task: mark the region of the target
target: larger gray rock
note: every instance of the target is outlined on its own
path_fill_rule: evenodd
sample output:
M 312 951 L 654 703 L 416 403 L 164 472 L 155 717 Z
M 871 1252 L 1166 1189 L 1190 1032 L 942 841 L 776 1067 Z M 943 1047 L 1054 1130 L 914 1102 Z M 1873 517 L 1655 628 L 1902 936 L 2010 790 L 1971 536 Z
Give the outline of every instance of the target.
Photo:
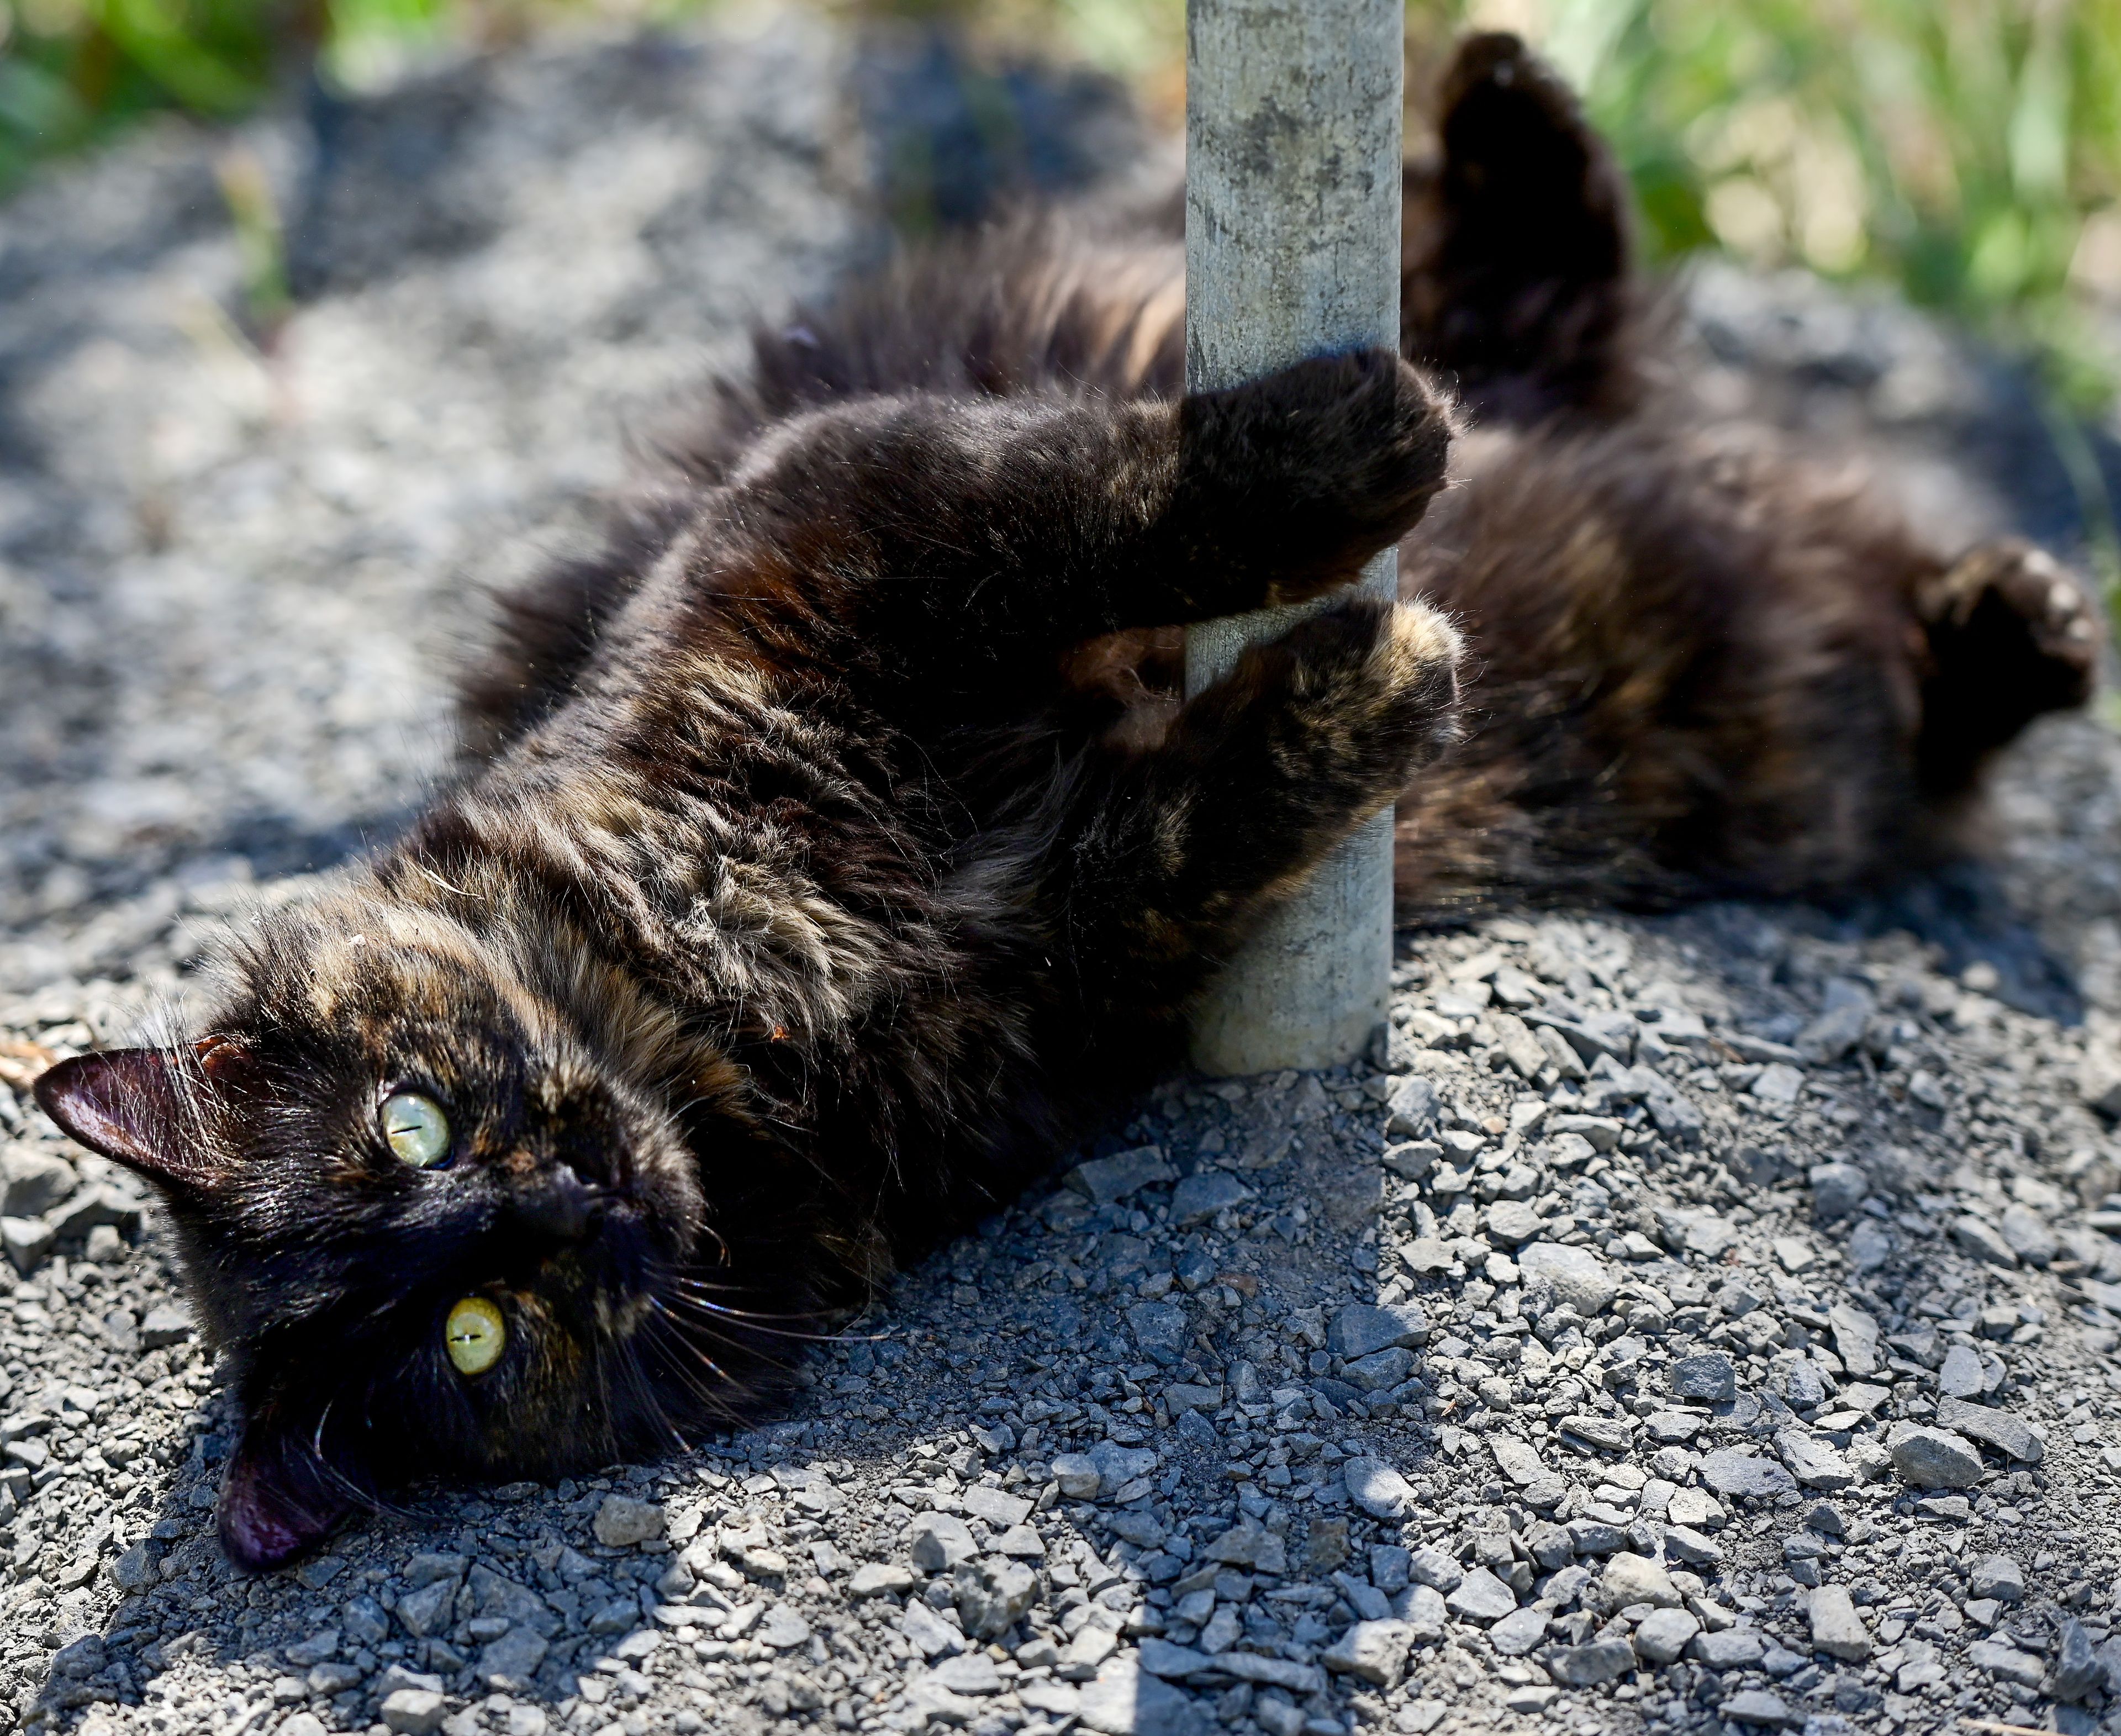
M 73 1188 L 77 1177 L 71 1164 L 58 1155 L 26 1146 L 14 1146 L 0 1153 L 0 1215 L 19 1218 L 36 1218 L 58 1204 Z
M 1382 1460 L 1357 1457 L 1345 1462 L 1343 1470 L 1344 1486 L 1350 1498 L 1363 1510 L 1378 1519 L 1402 1519 L 1414 1510 L 1417 1499 L 1415 1491 L 1401 1473 Z
M 2018 1262 L 2017 1255 L 1995 1225 L 1983 1218 L 1970 1214 L 1956 1218 L 1951 1225 L 1951 1238 L 1961 1248 L 1981 1261 L 2006 1267 L 2016 1267 Z
M 1177 1227 L 1191 1227 L 1214 1217 L 1224 1211 L 1254 1197 L 1254 1191 L 1224 1170 L 1207 1169 L 1181 1180 L 1173 1191 L 1169 1220 Z
M 1408 1623 L 1396 1619 L 1359 1621 L 1349 1627 L 1334 1645 L 1321 1655 L 1320 1660 L 1329 1671 L 1351 1675 L 1383 1688 L 1395 1687 L 1402 1676 L 1415 1636 Z
M 1880 1326 L 1873 1316 L 1847 1302 L 1836 1302 L 1829 1310 L 1830 1328 L 1834 1335 L 1834 1346 L 1848 1374 L 1859 1379 L 1871 1377 L 1879 1368 Z
M 26 1276 L 35 1272 L 48 1256 L 57 1239 L 52 1226 L 40 1218 L 0 1217 L 0 1246 L 17 1271 Z
M 2020 1650 L 2004 1640 L 1978 1640 L 1968 1648 L 1967 1660 L 1974 1668 L 1989 1674 L 2029 1687 L 2038 1687 L 2046 1673 L 2039 1656 Z
M 1555 1648 L 1543 1655 L 1542 1660 L 1551 1678 L 1566 1687 L 1587 1687 L 1608 1683 L 1632 1671 L 1638 1663 L 1634 1649 L 1627 1639 L 1601 1640 L 1578 1646 Z
M 953 1570 L 960 1563 L 971 1560 L 978 1553 L 978 1546 L 964 1519 L 957 1514 L 930 1511 L 917 1514 L 907 1526 L 907 1542 L 912 1562 L 925 1572 L 934 1574 Z
M 1676 1661 L 1701 1629 L 1699 1621 L 1685 1608 L 1668 1608 L 1657 1610 L 1639 1623 L 1633 1638 L 1635 1650 L 1643 1660 L 1653 1665 L 1663 1665 Z
M 1979 1482 L 1983 1473 L 1979 1454 L 1971 1444 L 1959 1435 L 1942 1429 L 1896 1424 L 1888 1437 L 1888 1453 L 1894 1468 L 1904 1480 L 1918 1487 L 1959 1489 L 1970 1487 Z
M 1484 1227 L 1490 1240 L 1506 1248 L 1513 1248 L 1539 1235 L 1548 1226 L 1531 1202 L 1505 1200 L 1496 1200 L 1486 1211 Z
M 1210 1736 L 1214 1723 L 1208 1710 L 1183 1691 L 1141 1669 L 1135 1658 L 1123 1655 L 1106 1661 L 1093 1680 L 1082 1687 L 1078 1701 L 1078 1717 L 1084 1726 L 1104 1736 Z
M 1944 1397 L 1970 1399 L 1977 1397 L 1985 1388 L 1987 1376 L 1979 1355 L 1969 1345 L 1956 1342 L 1947 1349 L 1937 1373 L 1938 1392 Z
M 1850 979 L 1837 978 L 1829 985 L 1827 999 L 1820 1015 L 1798 1033 L 1792 1044 L 1807 1062 L 1816 1065 L 1836 1063 L 1846 1057 L 1862 1038 L 1869 1020 L 1876 1010 L 1876 999 L 1867 986 Z
M 494 1687 L 520 1689 L 529 1686 L 548 1654 L 550 1643 L 529 1626 L 516 1626 L 487 1643 L 480 1650 L 475 1668 L 480 1679 Z
M 1429 1132 L 1436 1125 L 1440 1102 L 1433 1081 L 1417 1074 L 1396 1080 L 1387 1099 L 1388 1137 L 1412 1140 Z
M 1714 1213 L 1703 1209 L 1660 1206 L 1654 1212 L 1660 1237 L 1668 1248 L 1678 1254 L 1694 1253 L 1711 1261 L 1716 1259 L 1736 1240 L 1737 1230 L 1728 1220 Z
M 1834 1222 L 1856 1211 L 1869 1192 L 1868 1178 L 1862 1169 L 1848 1163 L 1834 1162 L 1815 1165 L 1809 1170 L 1814 1216 L 1820 1223 Z
M 1759 1668 L 1764 1655 L 1765 1637 L 1759 1629 L 1751 1627 L 1732 1627 L 1721 1631 L 1698 1633 L 1688 1644 L 1686 1656 L 1717 1671 Z
M 1415 1359 L 1411 1351 L 1403 1347 L 1392 1347 L 1344 1363 L 1341 1379 L 1367 1393 L 1376 1393 L 1395 1387 L 1404 1382 L 1413 1371 Z
M 2082 1623 L 2073 1617 L 2065 1617 L 2061 1621 L 2051 1675 L 2047 1686 L 2055 1698 L 2067 1701 L 2081 1701 L 2105 1682 L 2105 1671 Z
M 667 1518 L 662 1505 L 615 1493 L 606 1496 L 599 1505 L 592 1525 L 596 1542 L 607 1547 L 627 1547 L 663 1538 L 667 1532 Z
M 2025 1583 L 2021 1566 L 2011 1557 L 1996 1554 L 1984 1558 L 1975 1564 L 1969 1574 L 1969 1593 L 1974 1598 L 1988 1598 L 2014 1605 L 2022 1602 L 2025 1595 Z
M 1572 1306 L 1587 1320 L 1597 1318 L 1617 1297 L 1620 1281 L 1604 1261 L 1587 1249 L 1549 1242 L 1531 1242 L 1519 1249 L 1516 1257 L 1524 1282 L 1528 1285 L 1544 1281 L 1551 1283 L 1557 1302 Z
M 2039 1463 L 2044 1456 L 2044 1446 L 2039 1436 L 2024 1421 L 2007 1412 L 1955 1398 L 1941 1398 L 1936 1418 L 1938 1426 L 1986 1444 L 2012 1459 L 2028 1463 Z
M 1278 1574 L 1286 1571 L 1286 1543 L 1280 1534 L 1268 1529 L 1251 1514 L 1242 1514 L 1238 1523 L 1205 1544 L 1202 1552 L 1210 1559 L 1264 1573 Z
M 954 1600 L 967 1634 L 978 1639 L 995 1639 L 1005 1633 L 1037 1602 L 1038 1578 L 1023 1563 L 1005 1558 L 991 1556 L 959 1562 L 953 1580 Z
M 1628 1551 L 1612 1555 L 1601 1581 L 1601 1591 L 1606 1608 L 1617 1610 L 1644 1603 L 1663 1609 L 1680 1606 L 1681 1597 L 1667 1571 L 1654 1560 Z
M 2004 1209 L 1997 1225 L 2003 1239 L 2025 1263 L 2041 1269 L 2048 1266 L 2059 1252 L 2059 1240 L 2039 1216 L 2022 1204 L 2013 1203 Z
M 1839 1584 L 1828 1584 L 1812 1591 L 1809 1603 L 1811 1639 L 1814 1649 L 1846 1662 L 1858 1663 L 1868 1659 L 1873 1648 L 1872 1638 L 1855 1608 L 1847 1588 Z
M 1735 1370 L 1731 1357 L 1722 1351 L 1707 1351 L 1691 1354 L 1673 1360 L 1668 1374 L 1670 1388 L 1674 1397 L 1699 1401 L 1720 1402 L 1730 1400 L 1735 1394 Z
M 1415 1583 L 1446 1594 L 1456 1589 L 1466 1575 L 1464 1570 L 1454 1556 L 1435 1547 L 1425 1547 L 1414 1552 L 1408 1564 L 1409 1578 Z
M 1780 1726 L 1793 1721 L 1788 1704 L 1775 1693 L 1764 1689 L 1749 1689 L 1738 1692 L 1722 1701 L 1718 1710 L 1724 1720 L 1741 1724 Z
M 1162 1366 L 1174 1365 L 1187 1346 L 1189 1331 L 1186 1310 L 1182 1305 L 1171 1302 L 1149 1301 L 1132 1304 L 1126 1313 L 1138 1348 L 1145 1357 Z
M 1549 1625 L 1547 1613 L 1535 1606 L 1522 1607 L 1500 1619 L 1488 1631 L 1489 1644 L 1498 1654 L 1507 1657 L 1522 1656 L 1535 1649 L 1545 1638 Z
M 1857 1481 L 1854 1471 L 1830 1443 L 1804 1428 L 1786 1427 L 1775 1432 L 1774 1444 L 1781 1458 L 1797 1482 L 1804 1486 L 1833 1491 L 1850 1486 Z
M 417 1639 L 432 1636 L 447 1626 L 459 1587 L 454 1580 L 438 1580 L 408 1593 L 397 1601 L 394 1611 L 407 1631 Z
M 379 1710 L 382 1723 L 399 1736 L 427 1736 L 438 1729 L 447 1710 L 447 1701 L 440 1692 L 415 1688 L 399 1688 L 385 1697 Z
M 1446 1598 L 1447 1607 L 1452 1612 L 1472 1620 L 1490 1622 L 1500 1620 L 1517 1608 L 1517 1598 L 1508 1586 L 1485 1566 L 1473 1568 Z
M 1718 1494 L 1764 1500 L 1793 1491 L 1797 1485 L 1789 1472 L 1774 1461 L 1735 1449 L 1720 1449 L 1704 1456 L 1699 1469 L 1704 1484 Z
M 1148 1146 L 1078 1164 L 1063 1175 L 1064 1184 L 1099 1206 L 1117 1203 L 1144 1187 L 1177 1179 L 1177 1172 L 1166 1160 L 1160 1146 Z
M 1405 1303 L 1389 1305 L 1350 1304 L 1336 1314 L 1329 1332 L 1329 1348 L 1345 1359 L 1358 1359 L 1387 1348 L 1415 1346 L 1424 1342 L 1429 1332 L 1429 1319 L 1419 1304 Z

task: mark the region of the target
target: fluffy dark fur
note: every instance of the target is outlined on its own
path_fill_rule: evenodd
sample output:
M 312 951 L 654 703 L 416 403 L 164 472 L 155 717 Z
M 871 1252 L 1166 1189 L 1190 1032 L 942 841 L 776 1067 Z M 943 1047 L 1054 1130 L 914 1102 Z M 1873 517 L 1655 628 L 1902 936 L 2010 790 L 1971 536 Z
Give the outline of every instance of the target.
M 242 1562 L 285 1561 L 407 1475 L 546 1474 L 665 1448 L 773 1396 L 798 1337 L 899 1262 L 1007 1198 L 1125 1094 L 1177 1060 L 1189 999 L 1252 922 L 1354 825 L 1399 798 L 1401 892 L 1410 913 L 1499 894 L 1643 897 L 1846 886 L 1942 849 L 1984 756 L 2038 712 L 2083 696 L 2095 642 L 2074 587 L 2034 551 L 2001 545 L 1939 559 L 1875 503 L 1745 437 L 1680 418 L 1637 361 L 1643 303 L 1627 271 L 1618 177 L 1564 91 L 1508 37 L 1469 42 L 1447 80 L 1439 161 L 1409 171 L 1405 343 L 1480 415 L 1460 486 L 1414 531 L 1443 482 L 1451 414 L 1415 369 L 1386 353 L 1320 359 L 1229 393 L 1181 394 L 1182 288 L 1168 241 L 1029 226 L 913 260 L 757 342 L 751 371 L 718 385 L 609 547 L 511 599 L 501 646 L 466 687 L 470 768 L 398 845 L 252 940 L 198 1045 L 82 1057 L 44 1076 L 41 1100 L 77 1139 L 139 1167 L 165 1188 L 215 1339 L 239 1353 L 249 1423 L 223 1488 L 222 1537 Z M 1174 623 L 1314 595 L 1400 541 L 1407 602 L 1333 604 L 1182 707 L 1168 690 Z M 447 1110 L 446 1163 L 414 1169 L 391 1154 L 379 1106 L 409 1090 Z M 441 1324 L 467 1295 L 500 1309 L 507 1348 L 490 1370 L 459 1374 Z M 1459 629 L 1471 637 L 1469 730 L 1457 748 Z

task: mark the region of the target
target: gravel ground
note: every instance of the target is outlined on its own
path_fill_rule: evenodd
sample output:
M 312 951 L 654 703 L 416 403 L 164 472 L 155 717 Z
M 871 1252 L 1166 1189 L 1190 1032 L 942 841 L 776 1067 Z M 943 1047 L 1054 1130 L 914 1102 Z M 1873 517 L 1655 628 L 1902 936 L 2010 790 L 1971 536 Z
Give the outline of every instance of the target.
M 478 587 L 568 535 L 583 497 L 618 477 L 622 436 L 761 312 L 869 256 L 876 205 L 917 209 L 890 128 L 930 60 L 867 54 L 787 24 L 753 37 L 549 47 L 462 67 L 376 101 L 263 120 L 232 141 L 279 191 L 301 306 L 260 345 L 213 176 L 232 142 L 171 130 L 50 179 L 9 208 L 0 245 L 0 1729 L 585 1733 L 787 1729 L 1294 1736 L 1519 1727 L 1583 1732 L 2095 1728 L 2121 1701 L 2121 754 L 2091 721 L 2044 726 L 2006 768 L 1993 864 L 1845 911 L 1719 908 L 1653 920 L 1551 916 L 1401 938 L 1389 1066 L 1233 1084 L 1172 1081 L 1054 1185 L 931 1262 L 811 1363 L 812 1385 L 787 1418 L 678 1462 L 414 1502 L 289 1575 L 245 1582 L 217 1554 L 209 1510 L 233 1419 L 175 1290 L 155 1212 L 121 1172 L 59 1141 L 26 1090 L 44 1062 L 181 1009 L 186 973 L 216 929 L 399 817 L 445 755 L 444 676 Z M 1695 389 L 1832 443 L 1861 442 L 1948 534 L 2014 523 L 2067 543 L 2069 497 L 2013 378 L 1907 314 L 1789 281 L 1708 273 L 1693 288 Z M 1079 91 L 1054 100 L 1079 139 L 1112 119 Z

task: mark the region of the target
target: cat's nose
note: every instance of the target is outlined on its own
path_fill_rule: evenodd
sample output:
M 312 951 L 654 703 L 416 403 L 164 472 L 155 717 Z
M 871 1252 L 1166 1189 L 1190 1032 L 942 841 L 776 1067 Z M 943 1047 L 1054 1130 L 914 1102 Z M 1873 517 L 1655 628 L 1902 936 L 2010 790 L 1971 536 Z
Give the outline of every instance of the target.
M 585 1182 L 572 1167 L 560 1164 L 539 1169 L 510 1189 L 507 1203 L 508 1212 L 521 1228 L 543 1239 L 562 1244 L 580 1243 L 595 1232 L 604 1214 L 604 1202 L 599 1192 Z

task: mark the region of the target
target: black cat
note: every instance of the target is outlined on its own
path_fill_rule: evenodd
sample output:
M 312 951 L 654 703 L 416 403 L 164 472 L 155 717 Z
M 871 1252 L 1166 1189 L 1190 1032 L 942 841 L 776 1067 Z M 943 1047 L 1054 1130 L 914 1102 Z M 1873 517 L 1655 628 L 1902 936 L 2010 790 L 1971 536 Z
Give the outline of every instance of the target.
M 1627 273 L 1618 177 L 1563 89 L 1510 38 L 1471 40 L 1447 82 L 1441 161 L 1409 173 L 1405 342 L 1483 418 L 1460 487 L 1409 537 L 1443 482 L 1452 414 L 1415 369 L 1387 353 L 1318 359 L 1229 393 L 1182 395 L 1179 259 L 1168 241 L 1034 224 L 922 256 L 757 343 L 750 372 L 720 384 L 601 558 L 556 570 L 513 600 L 501 647 L 466 688 L 473 764 L 400 843 L 245 943 L 198 1043 L 81 1057 L 44 1076 L 40 1100 L 67 1131 L 162 1186 L 213 1337 L 237 1353 L 248 1423 L 222 1492 L 223 1541 L 248 1566 L 286 1561 L 403 1477 L 546 1474 L 669 1448 L 772 1397 L 804 1328 L 1019 1188 L 1088 1126 L 1180 1057 L 1188 999 L 1261 912 L 1354 826 L 1397 798 L 1403 910 L 1490 898 L 1810 890 L 1880 876 L 1946 847 L 1983 757 L 2038 712 L 2084 696 L 2097 642 L 2080 593 L 2044 556 L 2011 544 L 1940 559 L 1881 508 L 1762 443 L 1688 421 L 1643 366 L 1643 296 Z M 1407 603 L 1333 604 L 1182 707 L 1169 689 L 1176 623 L 1317 593 L 1401 539 Z M 1456 700 L 1461 634 L 1474 681 Z

